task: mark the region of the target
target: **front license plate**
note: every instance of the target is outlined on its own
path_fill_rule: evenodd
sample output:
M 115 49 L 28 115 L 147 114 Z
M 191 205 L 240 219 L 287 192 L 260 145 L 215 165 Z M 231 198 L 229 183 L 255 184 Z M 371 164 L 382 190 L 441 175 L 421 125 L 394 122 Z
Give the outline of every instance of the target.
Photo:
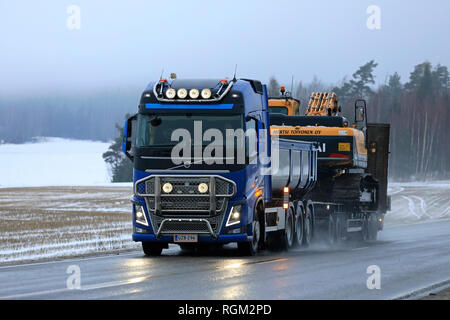
M 175 234 L 174 237 L 174 242 L 185 242 L 183 243 L 190 242 L 198 242 L 198 235 L 196 234 Z

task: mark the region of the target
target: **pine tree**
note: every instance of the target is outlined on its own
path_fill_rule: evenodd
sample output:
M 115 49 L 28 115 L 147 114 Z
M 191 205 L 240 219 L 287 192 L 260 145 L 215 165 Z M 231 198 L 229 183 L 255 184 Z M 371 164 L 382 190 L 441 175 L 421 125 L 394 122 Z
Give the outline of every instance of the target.
M 270 76 L 268 90 L 268 95 L 274 97 L 279 95 L 280 93 L 280 87 L 279 83 L 273 75 L 271 78 Z
M 103 155 L 104 161 L 110 165 L 112 172 L 112 182 L 129 182 L 133 181 L 133 163 L 123 154 L 122 149 L 122 140 L 123 128 L 116 123 L 116 128 L 119 132 L 119 135 L 114 140 L 107 151 Z M 128 113 L 126 117 L 129 117 Z

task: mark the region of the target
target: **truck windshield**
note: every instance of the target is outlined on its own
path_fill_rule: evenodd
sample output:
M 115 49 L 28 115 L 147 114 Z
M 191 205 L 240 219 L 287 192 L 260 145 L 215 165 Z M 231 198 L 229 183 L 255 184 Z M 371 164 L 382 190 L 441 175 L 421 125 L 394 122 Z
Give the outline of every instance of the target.
M 272 113 L 279 113 L 283 114 L 288 115 L 288 109 L 286 107 L 278 106 L 272 106 L 269 108 L 269 112 Z
M 218 129 L 225 139 L 227 129 L 243 129 L 243 118 L 242 114 L 230 115 L 194 114 L 151 114 L 147 115 L 139 114 L 137 126 L 136 143 L 136 147 L 168 147 L 176 145 L 179 141 L 172 141 L 171 137 L 173 132 L 178 129 L 184 129 L 189 131 L 193 142 L 194 140 L 194 122 L 198 120 L 197 125 L 201 122 L 201 134 L 203 135 L 207 129 Z M 205 146 L 211 142 L 202 140 Z

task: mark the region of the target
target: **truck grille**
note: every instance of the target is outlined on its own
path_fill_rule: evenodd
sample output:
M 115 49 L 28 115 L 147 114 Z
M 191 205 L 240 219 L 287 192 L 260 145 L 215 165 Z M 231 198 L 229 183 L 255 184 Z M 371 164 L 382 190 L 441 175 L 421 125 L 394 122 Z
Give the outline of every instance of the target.
M 219 176 L 163 176 L 153 175 L 136 182 L 135 187 L 136 194 L 144 198 L 150 214 L 150 219 L 154 230 L 160 233 L 192 232 L 193 233 L 210 233 L 209 224 L 214 233 L 218 233 L 228 204 L 228 200 L 235 194 L 236 190 L 235 184 L 231 181 Z M 172 186 L 172 190 L 169 194 L 165 193 L 161 190 L 164 183 L 170 183 Z M 206 183 L 209 190 L 205 193 L 200 193 L 197 186 L 201 183 Z M 188 220 L 193 217 L 192 221 Z
M 204 233 L 209 234 L 210 232 L 207 223 L 209 223 L 214 234 L 218 234 L 223 221 L 224 214 L 212 217 L 202 217 L 201 220 L 203 221 L 197 221 L 200 219 L 191 219 L 194 221 L 190 221 L 184 217 L 179 219 L 175 218 L 169 218 L 158 216 L 153 213 L 150 213 L 150 217 L 151 223 L 155 231 L 160 231 L 158 232 L 162 234 L 173 233 Z

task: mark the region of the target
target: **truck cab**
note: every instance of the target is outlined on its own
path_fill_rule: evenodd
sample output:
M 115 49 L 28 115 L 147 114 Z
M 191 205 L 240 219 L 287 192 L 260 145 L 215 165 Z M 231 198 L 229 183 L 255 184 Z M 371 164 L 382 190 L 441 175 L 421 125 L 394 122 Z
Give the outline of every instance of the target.
M 258 173 L 264 165 L 259 151 L 266 150 L 266 156 L 270 157 L 269 135 L 262 133 L 267 127 L 268 121 L 266 88 L 259 81 L 247 80 L 208 79 L 204 80 L 162 80 L 148 84 L 141 97 L 137 114 L 126 121 L 124 133 L 123 151 L 134 163 L 133 228 L 133 240 L 143 242 L 144 250 L 151 254 L 158 254 L 168 243 L 209 242 L 226 243 L 230 242 L 249 243 L 254 233 L 252 228 L 253 214 L 258 206 L 263 207 L 263 197 L 267 201 L 270 196 L 263 188 L 271 181 Z

